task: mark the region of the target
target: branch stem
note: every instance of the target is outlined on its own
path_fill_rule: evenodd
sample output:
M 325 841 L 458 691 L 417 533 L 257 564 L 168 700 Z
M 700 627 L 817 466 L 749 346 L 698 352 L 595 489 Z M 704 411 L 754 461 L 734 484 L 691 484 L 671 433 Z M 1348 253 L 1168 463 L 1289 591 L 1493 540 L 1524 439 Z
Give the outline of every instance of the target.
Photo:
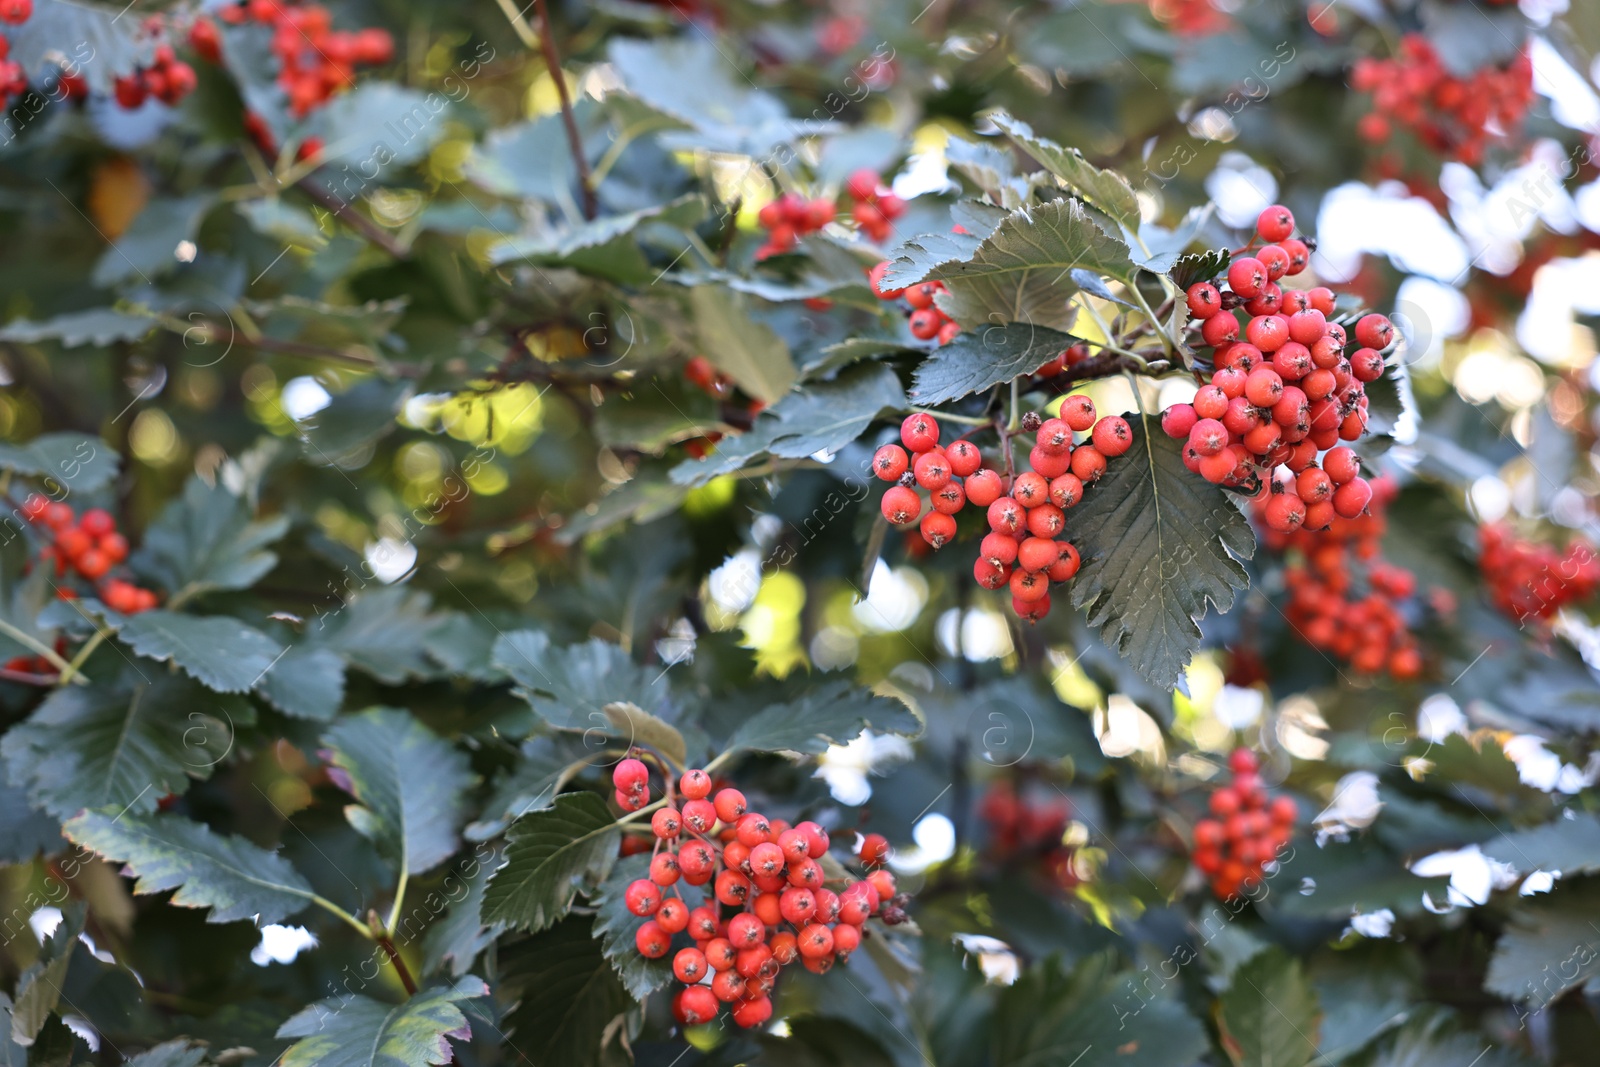
M 42 657 L 59 671 L 64 673 L 71 669 L 71 664 L 52 648 L 4 619 L 0 619 L 0 632 L 35 652 Z M 81 680 L 78 684 L 86 684 Z
M 597 216 L 598 207 L 592 178 L 583 147 L 582 138 L 576 122 L 549 16 L 547 0 L 535 0 L 535 7 L 539 22 L 539 43 L 549 74 L 555 83 L 560 103 L 562 117 L 579 180 L 585 219 L 592 220 Z M 504 8 L 510 0 L 502 0 Z

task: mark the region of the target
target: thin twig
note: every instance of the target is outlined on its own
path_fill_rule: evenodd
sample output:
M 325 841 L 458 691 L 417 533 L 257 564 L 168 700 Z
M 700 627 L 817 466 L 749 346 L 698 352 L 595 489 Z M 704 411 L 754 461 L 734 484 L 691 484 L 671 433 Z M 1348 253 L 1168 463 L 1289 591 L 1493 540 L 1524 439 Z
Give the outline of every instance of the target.
M 536 0 L 535 6 L 539 22 L 539 41 L 548 71 L 555 83 L 559 98 L 563 120 L 580 183 L 585 218 L 591 220 L 596 217 L 598 208 L 588 163 L 583 149 L 582 138 L 577 126 L 555 42 L 546 0 Z
M 392 939 L 385 934 L 377 938 L 378 943 L 383 950 L 408 994 L 413 996 L 418 992 L 418 987 L 408 968 L 401 957 Z
M 357 211 L 353 210 L 349 204 L 308 176 L 295 183 L 295 187 L 345 222 L 369 241 L 395 258 L 407 258 L 409 249 L 371 220 Z

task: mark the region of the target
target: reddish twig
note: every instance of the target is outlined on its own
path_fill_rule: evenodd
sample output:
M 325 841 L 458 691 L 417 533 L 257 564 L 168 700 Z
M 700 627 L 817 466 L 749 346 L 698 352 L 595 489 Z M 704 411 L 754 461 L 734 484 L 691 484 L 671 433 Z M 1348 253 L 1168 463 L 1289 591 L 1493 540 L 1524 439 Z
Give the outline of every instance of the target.
M 597 203 L 591 175 L 561 67 L 561 61 L 555 45 L 552 26 L 548 11 L 546 0 L 536 0 L 535 5 L 540 25 L 539 30 L 540 44 L 547 68 L 557 88 L 563 121 L 578 174 L 585 218 L 593 220 L 597 213 Z

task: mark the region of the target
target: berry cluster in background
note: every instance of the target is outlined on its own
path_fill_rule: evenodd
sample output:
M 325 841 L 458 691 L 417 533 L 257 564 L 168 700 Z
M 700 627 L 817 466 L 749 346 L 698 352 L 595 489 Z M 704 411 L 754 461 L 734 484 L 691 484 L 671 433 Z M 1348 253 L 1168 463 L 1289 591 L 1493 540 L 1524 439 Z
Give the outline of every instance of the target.
M 991 852 L 1000 863 L 1008 865 L 1021 864 L 1035 867 L 1061 889 L 1073 889 L 1082 880 L 1074 863 L 1076 850 L 1063 842 L 1073 810 L 1070 801 L 1057 790 L 1048 790 L 1042 786 L 1019 791 L 1012 779 L 1002 778 L 991 782 L 978 802 L 977 813 L 989 829 Z
M 858 881 L 829 875 L 824 863 L 832 864 L 829 833 L 818 823 L 806 820 L 792 826 L 749 809 L 745 796 L 737 788 L 717 788 L 705 770 L 689 769 L 678 780 L 676 794 L 668 780 L 666 802 L 652 813 L 650 827 L 655 839 L 648 877 L 629 884 L 624 897 L 629 912 L 646 920 L 636 931 L 635 944 L 642 957 L 666 958 L 678 934 L 687 933 L 691 943 L 672 954 L 672 971 L 682 986 L 673 1000 L 674 1015 L 684 1026 L 711 1022 L 726 1003 L 737 1026 L 748 1028 L 764 1024 L 772 1017 L 772 996 L 781 968 L 796 962 L 818 975 L 847 960 L 868 933 L 864 926 L 874 915 L 889 926 L 905 921 L 906 897 L 897 894 L 893 875 L 882 866 L 888 855 L 887 841 L 875 834 L 863 839 L 857 858 L 867 873 Z M 618 763 L 612 774 L 616 803 L 626 812 L 638 812 L 650 803 L 649 766 L 632 756 Z M 710 898 L 699 904 L 685 899 L 683 888 L 710 886 Z
M 1516 621 L 1550 618 L 1567 605 L 1588 600 L 1600 586 L 1600 560 L 1591 544 L 1582 539 L 1573 539 L 1563 552 L 1551 546 L 1521 539 L 1505 524 L 1492 524 L 1481 528 L 1479 565 L 1492 601 L 1499 610 Z
M 107 606 L 123 614 L 134 614 L 154 608 L 158 602 L 155 593 L 109 575 L 126 560 L 129 552 L 128 540 L 117 530 L 114 518 L 103 508 L 89 508 L 80 517 L 70 505 L 34 493 L 24 501 L 20 513 L 39 532 L 45 543 L 38 553 L 39 562 L 51 568 L 53 580 L 60 582 L 74 576 L 94 586 Z M 62 599 L 75 599 L 79 592 L 70 585 L 57 585 L 57 596 Z
M 129 110 L 140 109 L 149 98 L 171 106 L 176 104 L 197 87 L 198 79 L 193 67 L 177 58 L 171 44 L 160 44 L 155 50 L 153 62 L 145 68 L 117 78 L 114 83 L 113 94 L 118 105 Z
M 1022 420 L 1022 431 L 1035 434 L 1029 471 L 1005 476 L 984 465 L 979 447 L 962 438 L 940 448 L 940 426 L 932 415 L 915 413 L 903 420 L 900 445 L 883 445 L 872 458 L 873 470 L 882 481 L 894 482 L 879 503 L 884 517 L 896 527 L 919 522 L 923 539 L 936 550 L 956 538 L 956 516 L 969 503 L 985 509 L 990 532 L 982 539 L 973 577 L 986 589 L 1009 588 L 1015 614 L 1034 621 L 1049 614 L 1051 584 L 1069 581 L 1082 564 L 1077 549 L 1061 537 L 1066 525 L 1066 512 L 1081 500 L 1086 489 L 1105 472 L 1108 459 L 1124 454 L 1132 444 L 1132 428 L 1120 416 L 1097 417 L 1092 400 L 1078 393 L 1062 400 L 1059 417 L 1043 419 L 1032 412 Z M 923 500 L 914 486 L 929 491 L 932 509 L 923 515 Z M 1088 432 L 1088 440 L 1074 444 L 1074 434 Z
M 1294 236 L 1294 218 L 1287 208 L 1273 205 L 1260 213 L 1256 236 L 1265 243 L 1251 254 L 1234 256 L 1221 283 L 1197 282 L 1186 291 L 1187 306 L 1199 325 L 1200 340 L 1211 347 L 1212 374 L 1190 403 L 1173 405 L 1162 414 L 1166 434 L 1184 442 L 1183 463 L 1211 483 L 1271 494 L 1264 513 L 1267 525 L 1281 532 L 1326 528 L 1336 519 L 1360 516 L 1371 496 L 1371 486 L 1360 475 L 1354 454 L 1338 443 L 1356 441 L 1366 432 L 1368 403 L 1364 385 L 1384 375 L 1383 350 L 1394 341 L 1394 328 L 1383 315 L 1367 314 L 1354 324 L 1355 351 L 1345 355 L 1350 338 L 1334 316 L 1336 295 L 1324 286 L 1307 290 L 1283 289 L 1277 281 L 1305 270 L 1311 248 Z M 1296 477 L 1282 480 L 1271 476 L 1280 465 Z
M 376 27 L 347 31 L 333 30 L 331 12 L 320 4 L 281 3 L 277 0 L 247 0 L 217 9 L 217 17 L 230 24 L 253 22 L 273 28 L 272 51 L 279 61 L 278 83 L 287 95 L 290 112 L 299 119 L 329 101 L 334 94 L 353 86 L 356 67 L 385 65 L 394 58 L 394 42 L 388 31 Z M 203 40 L 213 36 L 202 31 Z
M 800 237 L 819 231 L 835 220 L 837 213 L 835 202 L 825 197 L 808 199 L 792 192 L 787 192 L 760 208 L 757 221 L 767 234 L 765 242 L 756 250 L 757 261 L 796 250 Z M 875 171 L 863 169 L 851 174 L 844 190 L 852 202 L 851 215 L 858 228 L 875 242 L 881 243 L 891 237 L 893 221 L 901 216 L 905 209 L 904 201 L 888 189 Z
M 1534 96 L 1532 62 L 1524 50 L 1503 67 L 1485 67 L 1464 78 L 1451 74 L 1428 39 L 1420 33 L 1409 33 L 1402 39 L 1399 57 L 1391 59 L 1363 58 L 1356 63 L 1350 82 L 1355 91 L 1372 94 L 1372 110 L 1362 116 L 1357 126 L 1358 135 L 1375 145 L 1390 142 L 1397 126 L 1409 130 L 1421 143 L 1438 155 L 1476 166 L 1490 140 L 1510 138 L 1520 127 Z
M 889 261 L 882 261 L 869 271 L 870 286 L 879 300 L 892 301 L 903 298 L 909 309 L 908 327 L 913 336 L 921 340 L 931 340 L 941 345 L 947 343 L 960 333 L 961 327 L 936 305 L 936 297 L 947 289 L 942 281 L 925 281 L 903 289 L 885 288 L 882 278 L 890 266 Z
M 1399 490 L 1393 479 L 1386 476 L 1374 480 L 1367 512 L 1353 518 L 1337 517 L 1326 530 L 1303 529 L 1288 534 L 1267 523 L 1262 542 L 1274 551 L 1292 550 L 1299 558 L 1284 571 L 1289 598 L 1286 613 L 1293 630 L 1310 646 L 1367 674 L 1387 673 L 1399 681 L 1418 679 L 1425 664 L 1410 622 L 1420 611 L 1411 603 L 1417 589 L 1414 574 L 1381 558 L 1381 540 L 1386 528 L 1385 510 Z
M 1215 790 L 1208 801 L 1211 817 L 1199 819 L 1194 826 L 1193 864 L 1208 880 L 1215 895 L 1226 901 L 1261 883 L 1267 866 L 1275 861 L 1280 851 L 1291 839 L 1299 808 L 1292 798 L 1281 795 L 1269 799 L 1259 772 L 1258 758 L 1250 749 L 1238 748 L 1229 755 L 1230 783 Z

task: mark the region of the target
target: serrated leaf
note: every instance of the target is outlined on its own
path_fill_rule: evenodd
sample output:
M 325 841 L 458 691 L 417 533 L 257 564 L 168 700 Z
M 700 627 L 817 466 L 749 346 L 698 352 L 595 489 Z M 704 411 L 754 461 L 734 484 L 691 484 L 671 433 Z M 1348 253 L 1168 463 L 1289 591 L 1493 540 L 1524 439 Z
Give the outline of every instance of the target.
M 1523 871 L 1540 870 L 1561 872 L 1565 875 L 1584 874 L 1600 871 L 1600 820 L 1591 814 L 1575 814 L 1574 818 L 1561 818 L 1531 829 L 1507 833 L 1484 843 L 1483 852 L 1492 859 L 1509 864 Z
M 1444 1032 L 1449 1016 L 1435 1015 L 1430 1019 L 1409 1026 L 1399 1034 L 1393 1043 L 1380 1051 L 1369 1061 L 1370 1067 L 1457 1067 L 1464 1064 L 1470 1067 L 1531 1067 L 1539 1061 L 1531 1059 L 1511 1045 L 1496 1046 L 1481 1033 L 1474 1031 Z
M 1232 607 L 1235 593 L 1247 587 L 1249 577 L 1237 559 L 1251 557 L 1256 546 L 1251 526 L 1223 492 L 1183 467 L 1179 443 L 1148 431 L 1141 418 L 1130 418 L 1134 438 L 1128 452 L 1110 461 L 1105 475 L 1085 493 L 1083 501 L 1068 514 L 1066 536 L 1080 551 L 1084 564 L 1071 585 L 1073 606 L 1088 609 L 1088 623 L 1099 630 L 1103 641 L 1130 661 L 1157 688 L 1175 689 L 1202 637 L 1198 623 L 1212 605 L 1221 613 Z
M 127 1060 L 124 1067 L 197 1067 L 205 1057 L 206 1049 L 205 1045 L 194 1045 L 182 1038 L 160 1044 Z
M 24 789 L 6 783 L 0 774 L 0 865 L 21 864 L 31 862 L 40 852 L 52 852 L 64 846 L 59 830 L 59 822 L 31 804 Z
M 471 840 L 485 840 L 499 835 L 510 822 L 529 812 L 549 807 L 571 776 L 582 770 L 588 761 L 604 758 L 601 752 L 585 744 L 585 739 L 571 733 L 536 736 L 522 744 L 517 761 L 510 771 L 495 780 L 489 799 L 483 803 L 481 820 L 468 825 L 464 834 Z
M 989 115 L 989 120 L 1015 143 L 1088 203 L 1125 227 L 1138 228 L 1141 214 L 1138 200 L 1126 178 L 1116 172 L 1100 169 L 1087 162 L 1079 150 L 1062 146 L 1035 134 L 1029 125 L 1003 112 Z
M 152 279 L 175 269 L 180 264 L 176 254 L 180 242 L 195 240 L 201 222 L 216 202 L 214 194 L 206 193 L 183 197 L 160 197 L 150 201 L 113 245 L 102 253 L 89 277 L 93 285 L 104 288 L 135 281 L 151 284 Z
M 776 404 L 793 386 L 798 376 L 788 348 L 771 328 L 751 317 L 746 298 L 723 287 L 706 285 L 690 289 L 690 305 L 700 347 L 709 361 L 732 379 L 746 393 L 769 404 Z
M 1086 958 L 1069 974 L 1058 957 L 1051 957 L 1027 971 L 999 995 L 991 1033 L 993 1067 L 1186 1067 L 1204 1052 L 1208 1044 L 1200 1024 L 1174 1000 L 1158 996 L 1149 1000 L 1133 992 L 1141 988 L 1132 973 L 1114 973 L 1107 955 Z
M 305 125 L 304 134 L 323 140 L 322 162 L 330 171 L 344 163 L 353 168 L 407 166 L 420 162 L 444 134 L 449 117 L 450 100 L 442 94 L 426 92 L 379 80 L 363 81 L 347 92 L 339 93 L 317 109 Z
M 172 905 L 210 909 L 206 921 L 217 923 L 249 918 L 261 925 L 277 923 L 309 906 L 314 895 L 310 885 L 285 858 L 239 837 L 217 834 L 202 824 L 174 814 L 139 815 L 109 806 L 80 814 L 66 822 L 63 829 L 70 840 L 125 866 L 125 872 L 137 879 L 134 890 L 141 895 L 177 889 L 171 900 Z
M 686 766 L 687 753 L 684 738 L 676 728 L 629 702 L 609 703 L 602 709 L 615 734 L 623 738 L 626 746 L 642 745 L 652 748 L 666 756 L 676 767 Z
M 1297 961 L 1275 946 L 1254 956 L 1235 971 L 1228 989 L 1220 999 L 1218 1017 L 1222 1045 L 1236 1067 L 1302 1067 L 1319 1054 L 1320 1011 L 1316 996 Z
M 920 731 L 920 721 L 906 705 L 896 699 L 877 695 L 841 678 L 791 701 L 770 705 L 744 721 L 728 740 L 726 750 L 783 751 L 822 753 L 831 743 L 845 744 L 868 728 L 881 732 L 914 735 Z
M 300 1038 L 275 1061 L 281 1067 L 434 1067 L 453 1061 L 449 1038 L 470 1041 L 471 1031 L 460 1002 L 487 996 L 490 988 L 480 979 L 468 974 L 450 985 L 426 987 L 399 1004 L 389 1004 L 361 995 L 330 998 L 317 1002 L 291 1017 L 276 1032 L 278 1038 Z
M 343 701 L 345 686 L 345 667 L 340 655 L 328 649 L 296 647 L 284 654 L 260 680 L 254 689 L 278 710 L 292 716 L 319 721 L 329 721 L 336 715 Z
M 621 284 L 647 285 L 662 273 L 644 255 L 636 232 L 641 226 L 652 223 L 684 228 L 691 228 L 704 217 L 706 205 L 701 196 L 693 195 L 665 204 L 593 220 L 550 238 L 512 238 L 492 248 L 489 255 L 491 263 L 526 262 L 541 265 L 564 267 Z
M 1176 286 L 1181 290 L 1186 290 L 1197 282 L 1208 281 L 1217 276 L 1225 270 L 1231 259 L 1230 253 L 1225 249 L 1216 249 L 1205 252 L 1189 253 L 1178 257 L 1168 274 Z
M 634 935 L 644 920 L 628 910 L 625 898 L 627 888 L 634 881 L 648 877 L 651 856 L 641 853 L 619 859 L 608 876 L 601 884 L 594 898 L 594 934 L 600 940 L 604 954 L 629 994 L 638 1001 L 666 985 L 673 977 L 670 958 L 648 959 L 639 953 Z
M 682 462 L 670 472 L 675 483 L 700 486 L 719 476 L 737 471 L 754 458 L 766 453 L 787 458 L 802 458 L 820 452 L 836 453 L 861 435 L 881 414 L 903 410 L 906 398 L 894 370 L 884 365 L 870 364 L 845 370 L 834 381 L 810 383 L 785 397 L 778 405 L 762 414 L 749 432 L 724 443 L 710 458 Z
M 424 972 L 430 973 L 448 963 L 452 974 L 458 977 L 470 971 L 477 956 L 504 932 L 504 924 L 485 924 L 482 919 L 483 900 L 489 877 L 500 860 L 496 852 L 480 860 L 476 854 L 469 862 L 471 870 L 464 880 L 461 871 L 454 872 L 445 882 L 448 897 L 454 898 L 459 886 L 466 885 L 459 900 L 453 900 L 446 915 L 428 926 L 422 944 L 426 960 Z M 408 935 L 406 919 L 397 927 L 397 934 Z
M 69 492 L 93 492 L 110 483 L 118 473 L 120 460 L 115 450 L 98 437 L 79 433 L 64 432 L 43 434 L 24 444 L 0 444 L 0 468 L 25 476 L 43 476 L 52 496 L 60 496 L 59 488 L 64 487 Z
M 1600 931 L 1595 930 L 1594 917 L 1600 914 L 1600 880 L 1590 878 L 1573 882 L 1563 880 L 1551 894 L 1533 899 L 1516 910 L 1495 945 L 1485 980 L 1485 989 L 1506 999 L 1532 1002 L 1541 1007 L 1575 986 L 1581 985 L 1600 975 Z
M 544 720 L 560 729 L 586 730 L 596 728 L 610 731 L 611 725 L 603 710 L 608 703 L 627 701 L 645 709 L 659 708 L 668 692 L 663 673 L 635 663 L 619 646 L 596 638 L 568 647 L 551 646 L 547 633 L 525 630 L 504 634 L 496 641 L 492 655 L 494 665 L 507 672 L 521 689 L 521 694 Z
M 235 719 L 249 715 L 234 698 L 215 697 L 185 678 L 158 672 L 147 682 L 130 670 L 117 682 L 55 690 L 25 722 L 9 730 L 0 742 L 12 784 L 25 788 L 32 803 L 62 820 L 82 810 L 107 804 L 137 812 L 152 812 L 161 796 L 186 792 L 190 778 L 207 778 L 232 736 L 232 728 L 216 718 Z
M 125 19 L 117 6 L 53 0 L 34 0 L 31 16 L 19 25 L 8 26 L 9 58 L 20 65 L 33 84 L 52 84 L 40 80 L 59 71 L 65 62 L 96 93 L 111 93 L 115 79 L 152 64 L 156 42 L 153 35 L 141 34 L 138 20 Z
M 259 233 L 285 245 L 309 251 L 322 250 L 328 243 L 328 236 L 309 211 L 276 197 L 240 202 L 235 209 Z
M 517 928 L 538 931 L 557 923 L 569 910 L 581 879 L 595 881 L 604 878 L 615 858 L 620 832 L 604 801 L 593 793 L 567 793 L 557 798 L 549 809 L 528 814 L 514 822 L 507 833 L 506 863 L 494 873 L 486 890 L 483 915 L 487 921 L 502 922 Z
M 911 399 L 921 405 L 939 405 L 1034 372 L 1075 343 L 1075 338 L 1059 331 L 1023 322 L 1012 322 L 997 326 L 985 326 L 959 334 L 951 341 L 935 350 L 915 371 Z
M 46 1022 L 59 1003 L 78 936 L 82 932 L 86 915 L 85 905 L 81 901 L 67 903 L 62 909 L 62 916 L 56 928 L 41 946 L 38 960 L 28 967 L 18 978 L 12 1008 L 10 1039 L 18 1045 L 31 1046 Z
M 148 335 L 157 326 L 153 318 L 126 313 L 107 308 L 96 308 L 83 311 L 65 313 L 37 323 L 24 318 L 15 320 L 0 328 L 0 340 L 27 343 L 54 341 L 68 348 L 91 344 L 103 347 L 117 341 L 136 341 Z
M 944 281 L 950 290 L 940 301 L 968 330 L 1014 322 L 1025 322 L 1061 330 L 1071 326 L 1073 311 L 1067 301 L 1078 289 L 1069 272 L 1077 267 L 1122 281 L 1131 281 L 1136 270 L 1122 241 L 1105 233 L 1076 199 L 1062 199 L 1013 212 L 983 241 L 957 234 L 918 237 L 897 249 L 885 282 L 899 288 L 932 278 Z
M 171 592 L 186 591 L 192 596 L 205 591 L 246 589 L 263 577 L 277 564 L 277 556 L 266 547 L 281 539 L 290 524 L 285 516 L 254 522 L 249 504 L 219 483 L 213 488 L 194 476 L 186 484 L 182 498 L 169 503 L 146 532 L 142 550 L 134 556 L 134 568 L 161 581 Z
M 508 944 L 501 951 L 501 986 L 519 999 L 504 1021 L 512 1037 L 532 1060 L 533 1067 L 585 1067 L 602 1062 L 604 1037 L 614 1020 L 633 1004 L 605 957 L 589 917 L 572 916 L 546 932 Z
M 429 676 L 436 670 L 427 653 L 433 635 L 450 617 L 430 611 L 431 599 L 427 593 L 397 585 L 367 590 L 318 620 L 326 647 L 344 656 L 349 663 L 388 685 L 402 685 L 408 678 Z
M 228 693 L 246 693 L 263 680 L 285 648 L 267 635 L 229 616 L 197 616 L 157 609 L 126 618 L 119 637 L 140 656 L 175 664 L 211 690 Z
M 331 750 L 336 782 L 361 803 L 344 808 L 349 823 L 378 847 L 379 853 L 407 874 L 422 874 L 446 860 L 458 847 L 457 829 L 463 817 L 465 792 L 475 781 L 466 756 L 401 709 L 372 709 L 361 714 L 340 718 L 323 737 L 323 744 Z
M 577 173 L 561 114 L 555 113 L 527 122 L 492 130 L 473 150 L 463 166 L 463 172 L 474 184 L 498 196 L 509 198 L 534 198 L 551 203 L 574 203 Z M 597 130 L 604 117 L 602 110 L 581 98 L 574 104 L 573 115 L 585 137 Z M 474 226 L 484 225 L 480 217 Z
M 984 201 L 967 198 L 956 201 L 951 205 L 950 212 L 953 223 L 960 226 L 973 236 L 980 240 L 988 237 L 1010 213 L 1006 209 Z

